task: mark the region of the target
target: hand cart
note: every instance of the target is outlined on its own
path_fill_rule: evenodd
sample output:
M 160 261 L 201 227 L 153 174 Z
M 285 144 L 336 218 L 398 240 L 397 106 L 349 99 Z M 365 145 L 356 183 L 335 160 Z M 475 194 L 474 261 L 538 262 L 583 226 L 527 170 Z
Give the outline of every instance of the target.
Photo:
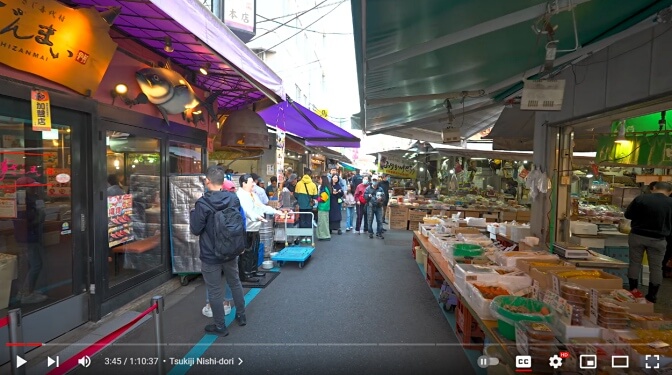
M 286 262 L 298 262 L 299 268 L 303 268 L 306 262 L 311 256 L 315 248 L 314 228 L 312 224 L 314 221 L 314 214 L 311 212 L 289 212 L 289 214 L 296 215 L 310 215 L 311 220 L 311 224 L 310 228 L 305 228 L 287 227 L 287 223 L 291 220 L 285 220 L 285 233 L 288 239 L 291 236 L 299 236 L 310 237 L 311 241 L 309 245 L 301 243 L 290 246 L 287 238 L 285 241 L 285 248 L 279 252 L 275 256 L 271 257 L 272 260 L 277 262 L 280 267 Z

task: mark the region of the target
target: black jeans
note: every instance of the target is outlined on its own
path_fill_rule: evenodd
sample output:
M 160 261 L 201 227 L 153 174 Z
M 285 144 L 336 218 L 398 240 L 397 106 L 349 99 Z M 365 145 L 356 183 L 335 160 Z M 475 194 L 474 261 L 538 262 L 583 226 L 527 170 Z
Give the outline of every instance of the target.
M 364 232 L 368 232 L 368 218 L 366 212 L 366 205 L 364 204 L 360 204 L 356 206 L 357 218 L 356 216 L 355 230 L 360 232 L 360 227 Z M 363 223 L 363 227 L 362 229 L 362 225 Z
M 300 214 L 299 217 L 299 227 L 302 228 L 311 228 L 312 226 L 312 216 L 310 215 L 304 214 Z M 301 208 L 303 209 L 299 209 L 299 212 L 304 213 L 302 212 L 310 213 L 312 212 L 312 208 L 305 209 Z
M 238 261 L 239 275 L 241 279 L 246 279 L 245 274 L 249 274 L 257 271 L 258 265 L 258 255 L 259 251 L 260 237 L 259 232 L 247 232 L 247 241 L 248 247 L 246 248 L 244 253 L 239 256 Z
M 668 266 L 668 262 L 672 259 L 672 236 L 668 236 L 670 237 L 667 237 L 667 242 L 666 251 L 663 260 L 663 270 L 664 274 L 672 272 L 672 267 Z

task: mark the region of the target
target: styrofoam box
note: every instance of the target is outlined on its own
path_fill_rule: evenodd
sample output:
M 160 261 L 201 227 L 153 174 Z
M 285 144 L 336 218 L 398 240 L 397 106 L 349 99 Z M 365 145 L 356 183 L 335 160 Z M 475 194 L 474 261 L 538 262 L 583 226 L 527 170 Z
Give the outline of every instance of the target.
M 531 236 L 531 230 L 529 226 L 511 226 L 510 229 L 510 234 L 509 236 L 511 240 L 515 242 L 519 242 L 521 241 L 526 237 Z
M 455 284 L 462 292 L 466 291 L 467 278 L 471 281 L 488 282 L 492 282 L 496 281 L 499 275 L 494 269 L 482 266 L 467 264 L 456 264 L 454 268 Z
M 496 261 L 500 266 L 509 267 L 515 267 L 518 259 L 524 259 L 547 260 L 557 260 L 560 258 L 554 254 L 550 254 L 546 252 L 514 252 L 518 256 L 504 256 L 510 252 L 502 252 L 495 253 Z
M 471 283 L 467 283 L 466 288 L 466 294 L 465 298 L 467 299 L 474 311 L 481 319 L 486 320 L 495 320 L 495 318 L 492 314 L 490 307 L 492 300 L 485 299 L 477 288 Z M 479 284 L 498 286 L 504 288 L 508 290 L 505 286 L 499 283 L 495 282 L 484 282 L 478 281 Z M 513 292 L 509 290 L 509 294 Z
M 598 235 L 598 227 L 596 224 L 578 221 L 570 221 L 570 229 L 572 234 L 587 235 Z
M 567 340 L 577 337 L 585 337 L 598 338 L 602 337 L 602 328 L 592 324 L 588 318 L 584 317 L 583 320 L 583 325 L 577 326 L 570 325 L 564 322 L 559 319 L 555 319 L 555 323 L 553 325 L 557 331 L 558 337 L 562 342 L 567 342 Z
M 492 234 L 498 234 L 499 230 L 499 224 L 488 224 L 486 227 L 487 231 Z

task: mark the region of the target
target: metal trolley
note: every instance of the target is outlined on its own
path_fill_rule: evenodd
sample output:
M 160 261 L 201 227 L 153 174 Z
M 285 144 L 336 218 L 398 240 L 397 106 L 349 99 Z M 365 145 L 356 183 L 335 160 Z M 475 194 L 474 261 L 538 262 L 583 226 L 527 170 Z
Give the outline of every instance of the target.
M 285 233 L 286 237 L 285 242 L 285 248 L 277 253 L 275 256 L 271 257 L 272 260 L 277 262 L 280 267 L 286 262 L 298 262 L 299 268 L 302 268 L 315 250 L 315 240 L 313 224 L 314 220 L 314 214 L 311 212 L 288 212 L 288 214 L 299 215 L 310 215 L 311 220 L 311 224 L 310 228 L 287 227 L 288 220 L 285 220 Z M 289 237 L 291 236 L 310 237 L 311 241 L 309 245 L 302 242 L 289 246 Z

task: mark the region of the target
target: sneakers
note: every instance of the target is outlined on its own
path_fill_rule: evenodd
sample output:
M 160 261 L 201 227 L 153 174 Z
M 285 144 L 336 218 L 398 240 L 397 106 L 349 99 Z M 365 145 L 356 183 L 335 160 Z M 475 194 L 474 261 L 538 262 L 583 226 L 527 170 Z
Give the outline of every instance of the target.
M 27 294 L 23 294 L 21 297 L 21 303 L 24 304 L 32 304 L 39 303 L 45 301 L 48 297 L 40 292 L 34 291 L 33 293 Z
M 380 239 L 384 239 L 384 235 L 383 237 L 382 233 L 378 234 L 375 236 Z
M 371 233 L 369 233 L 369 238 L 372 239 L 373 239 L 373 234 Z
M 207 304 L 203 307 L 202 312 L 202 314 L 208 318 L 212 318 L 213 316 L 212 310 L 209 304 Z M 232 309 L 230 305 L 226 304 L 226 302 L 225 301 L 224 308 L 225 315 L 229 315 L 231 313 Z
M 248 323 L 246 323 L 246 318 L 245 314 L 238 314 L 237 316 L 236 314 L 236 319 L 239 325 L 240 326 L 244 326 Z
M 217 335 L 221 337 L 225 337 L 229 335 L 229 330 L 225 327 L 221 328 L 216 326 L 215 324 L 210 324 L 205 326 L 205 332 L 210 333 L 208 334 L 213 334 Z

